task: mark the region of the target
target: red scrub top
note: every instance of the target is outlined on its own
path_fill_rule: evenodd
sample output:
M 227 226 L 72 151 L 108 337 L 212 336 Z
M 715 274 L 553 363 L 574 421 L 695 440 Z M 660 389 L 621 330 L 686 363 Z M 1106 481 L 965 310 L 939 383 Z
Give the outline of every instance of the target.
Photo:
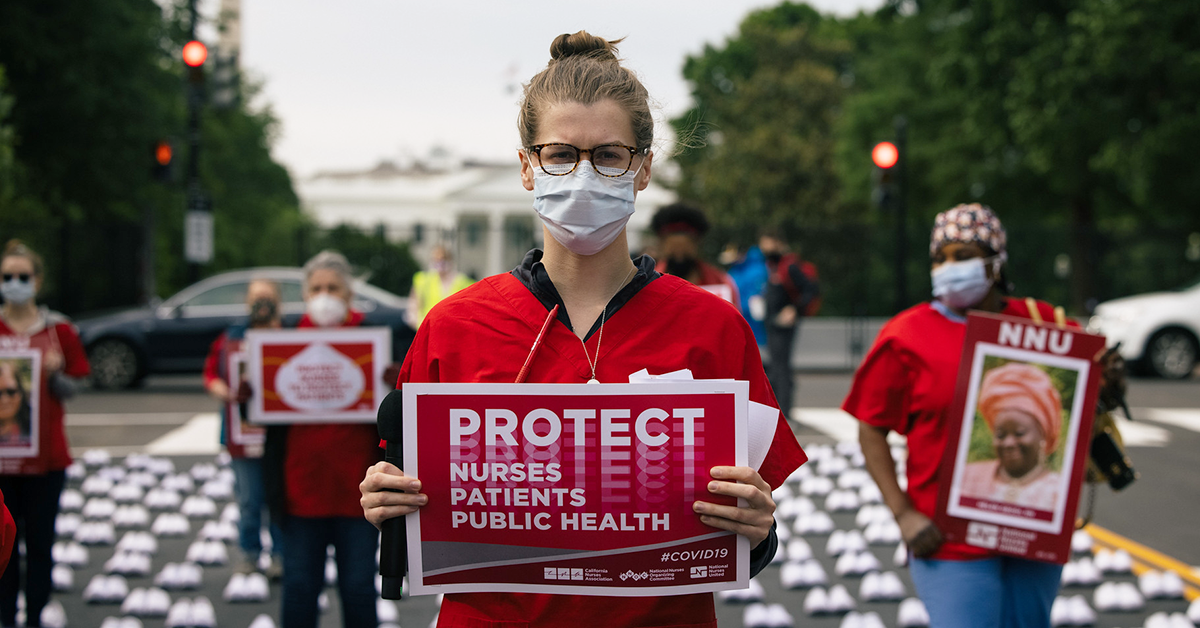
M 850 392 L 841 409 L 867 424 L 895 431 L 906 436 L 908 443 L 907 472 L 907 494 L 916 510 L 930 518 L 934 517 L 938 493 L 939 471 L 947 441 L 951 405 L 953 401 L 966 329 L 965 319 L 949 317 L 932 304 L 924 303 L 901 312 L 885 325 L 855 375 Z M 991 551 L 961 543 L 946 543 L 929 558 L 945 560 L 966 560 L 991 556 Z M 1001 314 L 1032 319 L 1024 299 L 1008 298 Z M 1054 306 L 1038 301 L 1037 306 L 1043 321 L 1054 321 Z
M 629 375 L 645 367 L 653 375 L 689 368 L 696 379 L 727 378 L 749 381 L 751 400 L 777 407 L 762 366 L 758 349 L 750 328 L 736 310 L 717 297 L 676 277 L 664 275 L 650 282 L 607 319 L 596 367 L 596 378 L 602 382 L 627 382 Z M 438 303 L 420 327 L 401 371 L 400 382 L 514 382 L 547 315 L 547 308 L 516 277 L 507 274 L 490 277 Z M 705 594 L 637 598 L 516 593 L 446 594 L 438 617 L 438 628 L 511 628 L 522 626 L 577 628 L 581 623 L 598 626 L 681 627 L 716 627 L 713 595 Z M 526 380 L 531 383 L 585 383 L 592 371 L 578 337 L 558 320 L 551 323 Z M 768 456 L 758 472 L 774 489 L 807 459 L 781 412 Z M 598 333 L 587 340 L 588 352 L 595 356 Z
M 346 517 L 359 518 L 363 516 L 358 487 L 367 468 L 382 459 L 376 425 L 372 424 L 331 423 L 327 424 L 294 424 L 288 427 L 284 465 L 287 514 L 297 516 L 314 518 L 323 517 Z M 352 311 L 343 327 L 359 326 L 364 318 L 363 313 Z M 297 325 L 300 329 L 315 327 L 306 314 Z

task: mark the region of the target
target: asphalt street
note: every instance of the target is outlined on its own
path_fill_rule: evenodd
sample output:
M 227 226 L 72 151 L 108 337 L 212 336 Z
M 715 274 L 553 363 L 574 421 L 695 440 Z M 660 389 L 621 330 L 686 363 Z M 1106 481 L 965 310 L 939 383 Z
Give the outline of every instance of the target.
M 1132 434 L 1129 452 L 1140 474 L 1140 480 L 1120 494 L 1103 487 L 1098 492 L 1093 522 L 1120 536 L 1194 569 L 1200 562 L 1200 482 L 1196 478 L 1196 451 L 1200 450 L 1200 378 L 1181 382 L 1135 379 L 1130 384 L 1129 401 L 1136 423 L 1123 425 Z M 198 376 L 152 377 L 139 389 L 113 392 L 86 391 L 68 404 L 68 435 L 75 454 L 98 448 L 109 451 L 117 463 L 123 455 L 146 452 L 172 459 L 180 472 L 196 463 L 213 461 L 217 452 L 215 429 L 217 404 L 205 395 Z M 853 434 L 854 422 L 836 411 L 850 386 L 850 374 L 799 374 L 797 404 L 791 415 L 797 438 L 807 447 L 835 444 Z M 231 604 L 221 601 L 221 592 L 231 575 L 230 566 L 205 567 L 203 589 L 171 595 L 175 598 L 205 595 L 216 605 L 219 626 L 245 628 L 259 613 L 278 618 L 279 586 L 274 584 L 267 602 Z M 112 547 L 94 547 L 89 565 L 76 571 L 73 591 L 56 594 L 66 610 L 70 626 L 99 626 L 106 616 L 120 616 L 120 605 L 86 604 L 79 595 L 90 578 L 101 571 Z M 802 609 L 806 590 L 784 590 L 775 564 L 757 578 L 765 590 L 765 601 L 782 603 L 801 625 L 839 627 L 842 616 L 807 617 Z M 437 612 L 434 598 L 418 597 L 399 602 L 397 622 L 406 628 L 428 626 Z M 1182 600 L 1149 602 L 1140 614 L 1100 613 L 1096 626 L 1139 626 L 1151 611 L 1183 611 L 1188 604 Z M 829 585 L 841 583 L 857 598 L 862 577 L 834 575 L 834 559 L 823 552 L 828 535 L 805 536 L 831 578 Z M 150 578 L 131 578 L 128 586 L 151 586 L 152 577 L 166 562 L 181 560 L 190 539 L 162 541 Z M 911 597 L 914 593 L 906 569 L 893 567 L 894 544 L 869 548 L 886 570 L 896 570 Z M 858 611 L 877 611 L 887 626 L 895 626 L 897 603 L 859 603 Z M 722 626 L 742 626 L 743 605 L 717 603 Z M 330 588 L 330 604 L 322 625 L 339 625 L 336 593 Z M 832 513 L 837 530 L 854 528 L 854 513 Z M 1063 595 L 1083 594 L 1091 603 L 1093 587 L 1064 588 Z M 163 626 L 161 618 L 142 618 L 145 628 Z M 1133 582 L 1132 574 L 1114 578 Z M 202 521 L 193 522 L 194 533 Z

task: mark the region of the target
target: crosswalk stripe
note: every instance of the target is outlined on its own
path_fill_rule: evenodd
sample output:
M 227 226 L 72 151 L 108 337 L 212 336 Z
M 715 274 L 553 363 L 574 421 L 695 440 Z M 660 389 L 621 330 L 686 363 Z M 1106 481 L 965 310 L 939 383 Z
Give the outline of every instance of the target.
M 149 454 L 158 455 L 196 455 L 217 454 L 220 450 L 220 416 L 216 413 L 201 413 L 194 416 L 183 425 L 154 440 L 145 446 L 144 451 Z
M 143 425 L 147 426 L 158 425 L 180 425 L 196 415 L 192 412 L 183 413 L 176 412 L 172 413 L 66 413 L 66 424 L 70 427 L 109 427 Z
M 1143 419 L 1186 429 L 1196 432 L 1200 432 L 1200 410 L 1194 409 L 1166 408 L 1140 408 L 1131 410 L 1135 419 Z

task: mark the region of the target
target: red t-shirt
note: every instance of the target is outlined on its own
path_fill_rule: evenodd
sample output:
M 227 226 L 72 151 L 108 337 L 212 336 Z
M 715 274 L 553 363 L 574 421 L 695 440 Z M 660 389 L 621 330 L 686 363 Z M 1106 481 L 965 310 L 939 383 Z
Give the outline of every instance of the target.
M 596 377 L 603 382 L 627 382 L 629 375 L 645 367 L 652 375 L 690 368 L 696 379 L 732 378 L 749 382 L 751 400 L 777 407 L 762 366 L 756 342 L 743 317 L 716 297 L 679 278 L 665 275 L 649 283 L 608 319 L 596 364 Z M 513 383 L 547 315 L 546 307 L 516 278 L 507 274 L 489 277 L 437 304 L 422 324 L 402 368 L 399 382 L 474 382 Z M 716 627 L 712 594 L 651 597 L 576 596 L 521 593 L 446 594 L 439 616 L 438 628 L 575 627 L 582 624 L 611 627 L 632 626 Z M 532 383 L 585 383 L 591 376 L 591 368 L 577 335 L 556 319 L 547 331 L 526 380 Z M 758 472 L 774 488 L 807 459 L 786 421 L 780 413 L 768 455 Z
M 725 299 L 724 295 L 718 294 L 740 312 L 740 297 L 736 282 L 724 271 L 699 259 L 696 266 L 700 276 L 699 281 L 696 285 L 703 287 L 708 286 L 725 286 L 729 292 L 729 299 Z M 661 260 L 656 263 L 655 271 L 666 275 L 667 261 Z
M 377 430 L 375 424 L 336 424 L 293 424 L 288 429 L 284 465 L 287 513 L 291 515 L 306 517 L 352 517 L 359 518 L 363 517 L 358 486 L 364 477 L 366 469 L 382 459 Z M 352 312 L 343 327 L 360 326 L 365 316 L 359 312 Z M 299 328 L 316 327 L 306 315 L 298 323 Z
M 930 518 L 934 516 L 938 492 L 940 466 L 947 443 L 950 405 L 953 401 L 966 329 L 965 321 L 953 320 L 927 302 L 901 312 L 885 325 L 855 375 L 850 392 L 841 409 L 867 424 L 896 431 L 908 439 L 907 476 L 907 494 L 915 509 Z M 946 543 L 930 558 L 948 560 L 965 560 L 990 556 L 991 552 L 968 544 Z M 1009 298 L 1001 314 L 1031 319 L 1024 299 Z M 1036 302 L 1043 321 L 1054 321 L 1053 306 L 1043 302 Z
M 64 470 L 72 462 L 66 437 L 64 421 L 64 408 L 60 399 L 51 392 L 49 379 L 44 370 L 40 374 L 38 450 L 37 456 L 18 458 L 0 458 L 0 473 L 28 475 Z M 64 361 L 62 374 L 74 378 L 86 377 L 90 372 L 90 367 L 76 329 L 67 318 L 55 312 L 43 311 L 44 324 L 33 327 L 30 333 L 16 333 L 0 319 L 0 349 L 32 349 L 41 351 L 43 355 L 52 350 L 62 354 Z
M 15 543 L 17 528 L 13 517 L 10 511 L 4 503 L 4 498 L 2 493 L 0 493 L 0 526 L 0 574 L 4 573 L 11 557 L 13 547 Z

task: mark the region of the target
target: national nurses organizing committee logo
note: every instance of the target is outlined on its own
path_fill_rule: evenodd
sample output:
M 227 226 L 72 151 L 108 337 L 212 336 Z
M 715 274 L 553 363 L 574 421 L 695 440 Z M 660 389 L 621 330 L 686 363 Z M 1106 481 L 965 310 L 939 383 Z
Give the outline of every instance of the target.
M 975 522 L 968 523 L 966 541 L 969 544 L 990 549 L 995 549 L 999 543 L 999 527 L 992 525 Z

